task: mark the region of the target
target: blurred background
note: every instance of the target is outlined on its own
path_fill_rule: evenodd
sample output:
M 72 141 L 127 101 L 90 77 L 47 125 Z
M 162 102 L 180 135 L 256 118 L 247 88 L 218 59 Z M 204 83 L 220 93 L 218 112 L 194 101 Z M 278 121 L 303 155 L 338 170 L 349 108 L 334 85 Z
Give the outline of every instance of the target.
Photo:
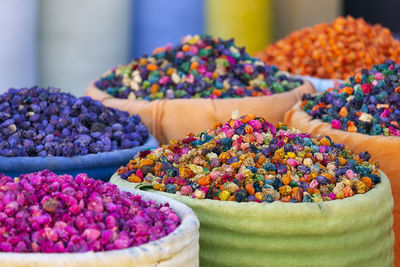
M 247 47 L 249 53 L 253 54 L 272 42 L 284 37 L 292 31 L 323 22 L 330 22 L 338 16 L 350 14 L 356 17 L 362 17 L 371 23 L 380 23 L 395 32 L 400 31 L 396 13 L 400 8 L 400 1 L 392 0 L 257 0 L 78 0 L 0 0 L 0 93 L 10 88 L 30 87 L 34 85 L 58 87 L 79 96 L 83 95 L 89 83 L 110 69 L 120 64 L 125 64 L 135 57 L 151 53 L 155 47 L 161 46 L 169 43 L 176 44 L 184 34 L 209 33 L 217 37 L 229 38 L 234 37 L 238 45 Z

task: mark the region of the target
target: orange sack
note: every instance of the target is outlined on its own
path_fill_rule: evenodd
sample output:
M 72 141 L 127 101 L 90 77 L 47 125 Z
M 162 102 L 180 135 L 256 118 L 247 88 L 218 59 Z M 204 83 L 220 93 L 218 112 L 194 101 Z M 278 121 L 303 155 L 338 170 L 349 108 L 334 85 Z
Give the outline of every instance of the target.
M 349 132 L 333 129 L 329 123 L 325 123 L 318 119 L 314 119 L 301 109 L 299 102 L 289 111 L 285 115 L 284 121 L 288 126 L 296 128 L 303 132 L 308 132 L 314 135 L 320 134 L 329 136 L 334 142 L 343 143 L 357 153 L 368 151 L 373 159 L 378 163 L 380 167 L 390 179 L 394 202 L 394 208 L 393 212 L 394 220 L 395 246 L 394 244 L 395 266 L 400 266 L 400 162 L 400 137 L 392 136 L 371 136 L 363 134 Z
M 303 94 L 314 93 L 315 89 L 313 85 L 304 79 L 304 84 L 290 91 L 267 96 L 249 97 L 225 99 L 163 99 L 152 101 L 124 99 L 115 98 L 105 92 L 100 90 L 92 82 L 88 87 L 86 95 L 100 101 L 106 106 L 116 108 L 122 110 L 127 111 L 131 114 L 139 114 L 145 124 L 161 144 L 169 142 L 169 140 L 181 138 L 190 133 L 197 133 L 209 128 L 210 125 L 220 121 L 226 121 L 230 118 L 232 111 L 238 110 L 240 114 L 256 114 L 263 117 L 270 122 L 275 123 L 282 121 L 285 113 L 296 103 L 300 100 Z

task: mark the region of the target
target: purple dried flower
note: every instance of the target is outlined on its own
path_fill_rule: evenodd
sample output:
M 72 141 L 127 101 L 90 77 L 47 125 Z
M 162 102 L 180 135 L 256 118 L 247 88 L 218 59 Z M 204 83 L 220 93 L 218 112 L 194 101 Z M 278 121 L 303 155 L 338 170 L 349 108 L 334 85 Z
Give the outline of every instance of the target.
M 126 112 L 103 106 L 101 102 L 93 100 L 89 97 L 76 98 L 70 94 L 61 92 L 54 88 L 45 89 L 37 87 L 32 88 L 12 89 L 0 96 L 0 156 L 28 156 L 32 157 L 61 156 L 70 157 L 76 155 L 85 155 L 91 153 L 99 153 L 114 150 L 130 148 L 144 144 L 149 135 L 148 129 L 142 123 L 138 115 L 131 116 Z

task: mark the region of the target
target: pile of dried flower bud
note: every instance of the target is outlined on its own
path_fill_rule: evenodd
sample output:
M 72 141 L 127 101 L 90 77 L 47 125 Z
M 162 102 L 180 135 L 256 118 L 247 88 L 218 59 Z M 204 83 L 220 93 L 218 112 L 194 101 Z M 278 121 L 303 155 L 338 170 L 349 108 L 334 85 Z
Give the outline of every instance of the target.
M 226 98 L 252 96 L 263 96 L 292 90 L 303 83 L 300 79 L 291 77 L 281 72 L 274 66 L 268 66 L 256 58 L 250 57 L 244 48 L 238 48 L 234 43 L 233 39 L 227 40 L 217 39 L 207 35 L 189 35 L 182 38 L 181 43 L 173 47 L 169 45 L 155 49 L 152 55 L 139 58 L 124 66 L 120 66 L 104 74 L 94 85 L 100 89 L 116 97 L 143 100 L 148 100 L 184 98 Z
M 332 128 L 350 132 L 357 132 L 363 134 L 373 135 L 400 136 L 400 65 L 392 61 L 388 60 L 384 64 L 376 65 L 369 70 L 365 69 L 355 75 L 348 78 L 348 80 L 334 88 L 329 88 L 328 90 L 316 95 L 303 95 L 302 109 L 315 119 L 320 119 L 323 121 L 331 124 Z
M 41 157 L 52 156 L 63 156 L 67 157 L 112 151 L 112 150 L 132 148 L 144 144 L 150 134 L 138 115 L 131 116 L 126 112 L 106 107 L 99 101 L 86 97 L 77 98 L 70 94 L 61 92 L 57 89 L 45 89 L 37 87 L 33 87 L 29 89 L 25 88 L 19 90 L 15 89 L 10 89 L 0 96 L 0 156 L 12 157 L 17 156 Z
M 342 199 L 367 192 L 380 182 L 379 170 L 375 162 L 371 161 L 368 152 L 354 154 L 342 144 L 335 144 L 326 136 L 313 137 L 309 134 L 290 129 L 280 124 L 276 126 L 255 115 L 247 115 L 240 118 L 237 114 L 233 114 L 233 118 L 225 124 L 217 123 L 211 128 L 195 136 L 191 135 L 179 141 L 172 141 L 168 144 L 151 151 L 142 151 L 129 162 L 126 167 L 121 167 L 118 171 L 122 178 L 135 183 L 147 183 L 157 190 L 203 199 L 227 200 L 241 202 L 251 201 L 262 202 L 282 201 L 287 202 L 315 202 Z
M 400 61 L 400 42 L 393 37 L 390 30 L 380 25 L 371 25 L 367 23 L 361 18 L 357 19 L 348 16 L 346 17 L 339 17 L 330 24 L 324 23 L 293 32 L 283 39 L 267 47 L 256 55 L 267 64 L 275 65 L 281 69 L 296 74 L 313 76 L 321 78 L 344 79 L 364 68 L 370 68 L 375 64 L 381 64 L 387 59 L 391 59 L 396 61 Z
M 139 245 L 162 238 L 172 232 L 178 227 L 180 220 L 174 211 L 166 204 L 161 206 L 153 201 L 143 201 L 140 196 L 121 191 L 114 185 L 89 178 L 86 174 L 79 174 L 74 178 L 69 175 L 59 176 L 47 170 L 40 172 L 22 175 L 13 179 L 4 175 L 0 175 L 0 252 L 71 252 L 104 251 L 126 248 Z

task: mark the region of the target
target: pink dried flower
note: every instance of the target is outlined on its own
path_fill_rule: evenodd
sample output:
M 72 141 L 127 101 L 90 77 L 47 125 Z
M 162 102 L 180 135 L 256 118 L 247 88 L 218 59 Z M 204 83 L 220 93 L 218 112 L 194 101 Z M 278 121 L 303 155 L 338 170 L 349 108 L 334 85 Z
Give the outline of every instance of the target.
M 47 170 L 40 172 L 22 175 L 15 181 L 9 177 L 0 174 L 0 251 L 7 252 L 45 252 L 49 253 L 66 252 L 103 251 L 137 246 L 163 237 L 176 229 L 180 223 L 180 219 L 167 204 L 159 205 L 152 201 L 143 201 L 140 196 L 120 191 L 116 186 L 89 178 L 86 174 L 78 174 L 75 179 L 69 175 L 57 175 Z

